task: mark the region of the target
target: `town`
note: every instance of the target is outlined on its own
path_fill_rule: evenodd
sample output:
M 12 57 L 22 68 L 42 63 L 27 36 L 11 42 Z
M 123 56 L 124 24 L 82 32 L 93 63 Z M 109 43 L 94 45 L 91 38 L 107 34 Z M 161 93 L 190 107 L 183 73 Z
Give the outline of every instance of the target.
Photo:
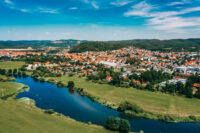
M 0 14 L 1 18 L 0 25 L 0 133 L 200 133 L 200 0 L 165 0 L 161 1 L 157 0 L 0 0 Z
M 134 86 L 132 87 L 143 89 L 147 89 L 152 91 L 159 90 L 161 91 L 175 93 L 174 91 L 180 91 L 176 93 L 184 94 L 189 96 L 194 95 L 194 96 L 198 93 L 197 97 L 199 97 L 199 91 L 200 83 L 192 82 L 193 86 L 189 85 L 191 86 L 190 92 L 184 92 L 176 88 L 175 85 L 179 83 L 183 86 L 187 83 L 187 79 L 192 76 L 200 74 L 200 57 L 198 52 L 175 52 L 165 53 L 157 51 L 153 51 L 132 47 L 122 48 L 122 49 L 107 51 L 102 51 L 98 52 L 94 51 L 88 51 L 80 53 L 58 52 L 52 54 L 50 51 L 54 48 L 46 48 L 46 52 L 33 52 L 31 47 L 26 50 L 28 51 L 4 50 L 0 50 L 0 56 L 3 57 L 7 56 L 16 60 L 22 60 L 26 61 L 30 58 L 34 58 L 34 60 L 29 60 L 26 69 L 29 71 L 36 71 L 41 69 L 59 75 L 76 75 L 84 77 L 95 82 L 112 84 L 116 86 L 127 87 Z M 32 76 L 38 77 L 37 72 Z M 169 85 L 174 85 L 174 87 L 169 87 Z

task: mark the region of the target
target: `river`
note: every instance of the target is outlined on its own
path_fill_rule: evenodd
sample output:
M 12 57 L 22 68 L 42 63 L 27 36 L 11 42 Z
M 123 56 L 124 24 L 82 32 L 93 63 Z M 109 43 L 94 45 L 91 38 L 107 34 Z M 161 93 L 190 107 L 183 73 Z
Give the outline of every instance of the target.
M 78 121 L 85 122 L 91 122 L 94 124 L 103 125 L 103 127 L 108 116 L 121 117 L 123 117 L 120 112 L 117 111 L 106 107 L 96 102 L 91 101 L 88 97 L 79 95 L 77 92 L 69 90 L 68 88 L 58 88 L 57 85 L 50 83 L 37 81 L 30 77 L 22 78 L 18 77 L 15 82 L 22 83 L 28 85 L 31 89 L 18 94 L 16 98 L 18 99 L 23 97 L 27 97 L 34 100 L 36 104 L 37 107 L 43 109 L 52 109 L 56 112 L 63 114 L 72 118 Z M 128 119 L 130 122 L 132 131 L 138 131 L 142 130 L 146 133 L 200 133 L 200 123 L 182 123 L 184 122 L 176 123 L 167 123 L 154 120 L 144 119 L 140 119 L 137 118 L 133 119 Z

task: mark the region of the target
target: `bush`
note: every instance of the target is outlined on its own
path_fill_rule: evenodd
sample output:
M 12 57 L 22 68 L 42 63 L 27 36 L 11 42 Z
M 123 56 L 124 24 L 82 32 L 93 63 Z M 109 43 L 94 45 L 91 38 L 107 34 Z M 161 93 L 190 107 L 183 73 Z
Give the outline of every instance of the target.
M 66 86 L 70 89 L 73 89 L 74 87 L 74 82 L 72 81 L 68 81 L 68 86 Z
M 126 133 L 130 131 L 131 127 L 130 129 L 130 124 L 128 120 L 122 119 L 120 119 L 119 122 L 119 131 L 123 132 L 127 132 Z
M 68 75 L 69 77 L 73 77 L 75 75 L 73 73 L 69 73 Z
M 55 113 L 53 109 L 48 109 L 50 110 L 45 110 L 44 113 L 51 114 Z
M 106 128 L 112 130 L 118 130 L 119 128 L 119 124 L 118 124 L 116 119 L 115 118 L 111 116 L 110 118 L 109 116 L 106 122 Z
M 130 129 L 130 124 L 128 120 L 123 119 L 119 118 L 115 118 L 111 116 L 110 118 L 109 116 L 106 122 L 106 128 L 112 130 L 116 131 L 125 132 L 125 133 L 129 132 L 131 128 Z
M 123 112 L 127 110 L 130 110 L 137 113 L 142 113 L 145 111 L 138 106 L 139 105 L 128 103 L 130 102 L 124 101 L 126 102 L 121 103 L 118 108 L 119 111 Z
M 195 116 L 191 115 L 188 117 L 192 120 L 196 121 L 197 119 Z
M 63 88 L 64 86 L 64 85 L 60 80 L 57 84 L 58 89 L 59 88 Z

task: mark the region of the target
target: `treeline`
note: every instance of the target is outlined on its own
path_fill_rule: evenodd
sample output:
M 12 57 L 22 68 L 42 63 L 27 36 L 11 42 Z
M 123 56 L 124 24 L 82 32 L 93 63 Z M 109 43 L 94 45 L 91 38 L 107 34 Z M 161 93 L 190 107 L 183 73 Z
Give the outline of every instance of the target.
M 29 40 L 25 41 L 27 40 L 17 41 L 0 41 L 0 49 L 11 48 L 11 49 L 24 48 L 32 47 L 33 48 L 40 48 L 49 46 L 58 47 L 64 47 L 77 45 L 76 44 L 80 41 L 78 40 L 68 39 L 70 40 L 57 40 L 57 41 L 55 44 L 53 41 L 49 40 Z
M 53 63 L 59 64 L 59 63 L 63 62 L 67 62 L 71 61 L 71 59 L 60 56 L 55 56 L 57 55 L 53 56 L 47 55 L 48 56 L 40 55 L 30 55 L 28 56 L 20 56 L 20 61 L 24 61 L 28 64 L 33 64 L 35 62 L 39 62 L 44 63 L 48 61 L 48 62 Z
M 12 76 L 17 77 L 24 77 L 24 78 L 28 75 L 26 75 L 24 67 L 23 67 L 19 69 L 14 68 L 16 69 L 7 69 L 9 70 L 4 69 L 0 69 L 0 75 L 3 75 L 9 78 L 10 77 Z M 0 81 L 4 81 L 4 79 L 0 79 Z
M 109 76 L 111 77 L 111 79 L 109 83 L 110 84 L 120 87 L 133 87 L 140 88 L 140 87 L 144 89 L 148 89 L 149 85 L 147 88 L 144 88 L 144 86 L 140 86 L 137 84 L 142 84 L 144 81 L 146 85 L 147 84 L 154 85 L 170 79 L 172 79 L 173 76 L 170 74 L 160 71 L 151 70 L 143 72 L 139 75 L 133 72 L 133 74 L 129 75 L 128 74 L 124 76 L 123 75 L 123 70 L 122 68 L 120 72 L 115 72 L 113 68 L 107 68 L 105 67 L 101 64 L 100 64 L 95 67 L 97 67 L 97 71 L 98 73 L 94 75 L 95 74 L 88 75 L 87 78 L 88 80 L 92 80 L 97 82 L 100 81 L 99 83 L 100 83 L 106 80 L 106 77 Z M 134 81 L 138 81 L 139 82 L 134 82 Z
M 134 74 L 129 76 L 130 79 L 135 79 L 140 81 L 141 82 L 148 82 L 154 85 L 155 84 L 160 83 L 160 82 L 168 80 L 173 78 L 174 77 L 170 74 L 165 72 L 153 70 L 154 69 L 147 71 L 141 73 L 141 75 L 138 75 Z
M 70 52 L 74 53 L 78 53 L 88 51 L 99 51 L 112 50 L 119 49 L 125 47 L 131 46 L 143 49 L 146 49 L 154 51 L 170 52 L 173 51 L 175 52 L 180 51 L 186 51 L 190 52 L 195 51 L 199 51 L 200 49 L 200 39 L 180 39 L 164 40 L 148 39 L 150 40 L 144 39 L 140 39 L 142 40 L 132 40 L 116 41 L 98 42 L 99 41 L 84 42 L 73 48 L 72 48 Z
M 87 51 L 102 51 L 111 50 L 123 48 L 125 45 L 117 44 L 110 44 L 106 42 L 100 42 L 97 41 L 93 42 L 84 42 L 80 44 L 77 46 L 76 46 L 69 51 L 69 52 L 74 53 L 79 53 Z
M 38 77 L 42 78 L 47 77 L 60 77 L 63 75 L 60 73 L 53 73 L 49 71 L 46 67 L 37 67 L 37 69 L 35 70 L 33 70 L 33 72 L 31 76 L 34 78 L 38 78 Z

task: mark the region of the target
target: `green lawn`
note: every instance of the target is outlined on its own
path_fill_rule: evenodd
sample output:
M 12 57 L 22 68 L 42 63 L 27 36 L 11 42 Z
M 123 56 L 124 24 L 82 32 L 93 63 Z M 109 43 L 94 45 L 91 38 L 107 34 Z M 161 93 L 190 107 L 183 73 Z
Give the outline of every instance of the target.
M 41 110 L 32 105 L 29 105 L 19 101 L 21 100 L 16 100 L 12 98 L 8 98 L 10 99 L 4 100 L 0 99 L 0 133 L 108 133 L 112 131 L 105 130 L 103 127 L 94 125 L 90 125 L 79 122 L 76 121 L 70 118 L 60 115 L 53 114 L 53 115 L 46 114 Z M 8 95 L 14 93 L 23 86 L 22 84 L 6 82 L 0 82 L 0 95 L 2 94 L 6 94 Z
M 200 99 L 193 98 L 191 99 L 180 96 L 173 96 L 168 94 L 164 94 L 160 92 L 152 92 L 134 89 L 135 88 L 122 88 L 113 86 L 106 84 L 102 84 L 94 83 L 90 81 L 87 81 L 83 78 L 79 78 L 75 76 L 73 77 L 64 76 L 60 78 L 54 78 L 58 81 L 61 80 L 65 85 L 70 80 L 75 82 L 75 86 L 77 87 L 84 88 L 84 92 L 85 91 L 94 96 L 100 97 L 101 98 L 105 100 L 109 103 L 116 104 L 118 104 L 126 100 L 132 103 L 134 103 L 138 105 L 145 110 L 148 111 L 159 114 L 171 114 L 179 116 L 185 116 L 194 115 L 199 117 L 200 115 Z
M 0 62 L 0 69 L 12 69 L 17 68 L 17 69 L 24 65 L 25 63 L 26 62 L 18 61 L 9 61 L 5 62 Z

